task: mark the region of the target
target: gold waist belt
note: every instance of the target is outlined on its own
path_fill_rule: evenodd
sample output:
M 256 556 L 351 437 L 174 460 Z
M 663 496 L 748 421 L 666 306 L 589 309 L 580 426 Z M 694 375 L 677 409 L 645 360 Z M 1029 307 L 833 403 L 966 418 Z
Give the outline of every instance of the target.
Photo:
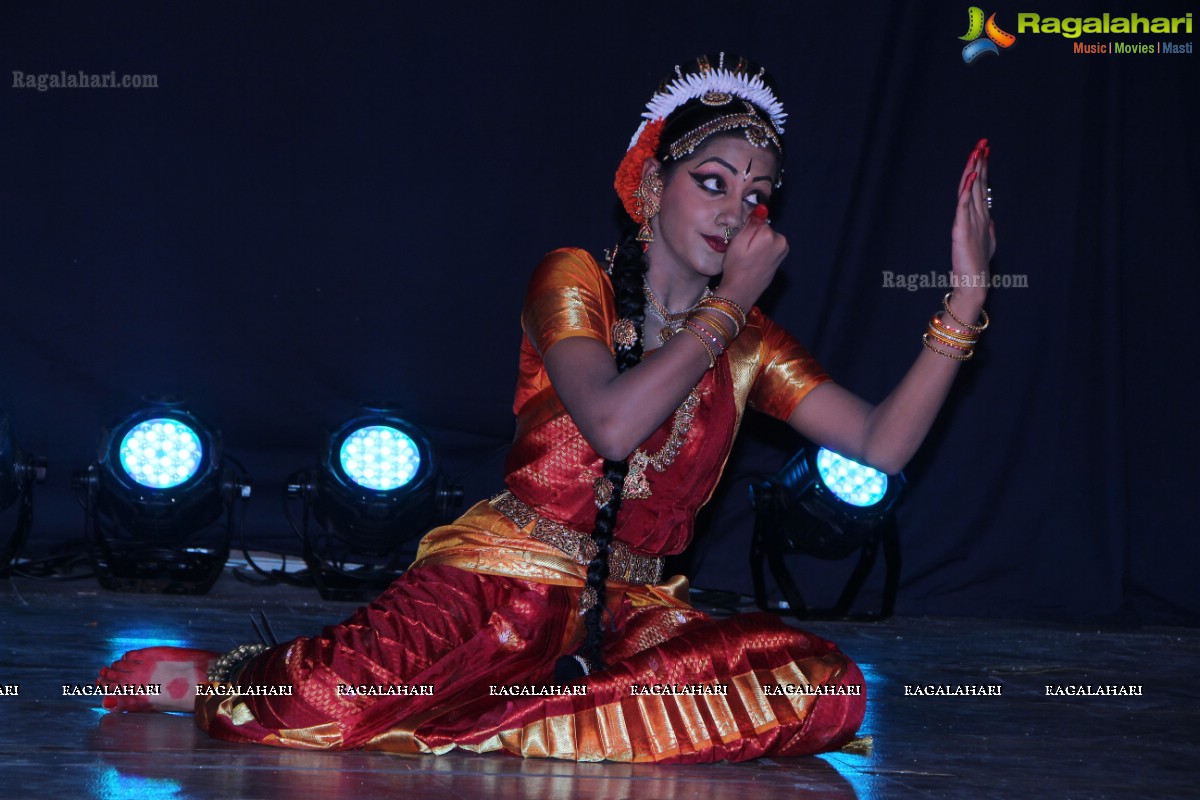
M 525 528 L 532 524 L 531 537 L 556 548 L 580 565 L 587 566 L 597 553 L 599 548 L 589 534 L 574 530 L 560 523 L 541 517 L 528 505 L 506 490 L 492 498 L 488 503 L 496 510 L 520 527 Z M 609 580 L 635 584 L 658 584 L 661 580 L 665 559 L 634 554 L 623 542 L 613 541 L 609 558 Z

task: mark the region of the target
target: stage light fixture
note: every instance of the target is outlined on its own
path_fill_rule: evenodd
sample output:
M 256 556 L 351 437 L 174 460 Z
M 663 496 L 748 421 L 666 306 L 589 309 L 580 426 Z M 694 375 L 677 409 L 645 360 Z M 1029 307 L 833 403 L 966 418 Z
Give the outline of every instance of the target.
M 774 478 L 751 486 L 751 498 L 756 517 L 750 560 L 758 606 L 768 608 L 762 563 L 767 562 L 787 602 L 789 610 L 800 619 L 816 615 L 845 617 L 874 564 L 879 547 L 883 546 L 886 568 L 882 616 L 892 615 L 899 574 L 900 556 L 894 509 L 906 483 L 903 474 L 888 475 L 825 448 L 811 447 L 799 451 Z M 824 559 L 842 559 L 859 550 L 859 561 L 836 604 L 829 611 L 811 611 L 787 568 L 783 555 L 791 553 L 804 554 Z
M 45 482 L 47 467 L 47 459 L 26 454 L 18 446 L 7 413 L 0 413 L 0 513 L 6 513 L 16 505 L 15 520 L 11 531 L 4 539 L 0 539 L 0 578 L 8 577 L 15 562 L 19 557 L 32 525 L 33 513 L 33 484 Z
M 389 405 L 377 404 L 365 407 L 326 438 L 319 466 L 295 472 L 288 480 L 287 498 L 302 501 L 302 518 L 297 521 L 289 503 L 289 517 L 303 543 L 305 561 L 321 595 L 329 599 L 359 599 L 377 592 L 397 577 L 411 554 L 404 545 L 443 518 L 450 507 L 461 503 L 461 489 L 442 487 L 434 453 L 427 437 Z
M 100 584 L 109 590 L 198 595 L 207 592 L 219 576 L 228 558 L 230 542 L 242 518 L 235 511 L 251 497 L 251 484 L 242 467 L 223 454 L 220 435 L 173 398 L 148 399 L 143 407 L 102 432 L 97 461 L 74 478 L 85 509 L 85 535 L 89 553 Z

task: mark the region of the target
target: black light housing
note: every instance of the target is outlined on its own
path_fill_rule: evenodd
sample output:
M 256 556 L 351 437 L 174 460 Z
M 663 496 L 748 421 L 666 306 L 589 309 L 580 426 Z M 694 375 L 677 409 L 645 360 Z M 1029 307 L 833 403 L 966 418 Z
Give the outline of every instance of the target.
M 228 558 L 230 541 L 241 518 L 233 513 L 237 502 L 250 499 L 251 485 L 243 470 L 223 455 L 220 434 L 187 410 L 181 401 L 165 398 L 149 400 L 143 407 L 102 432 L 97 461 L 75 477 L 76 488 L 84 494 L 86 540 L 98 581 L 109 590 L 195 595 L 207 592 L 218 578 Z
M 400 574 L 407 555 L 405 544 L 443 518 L 450 507 L 461 502 L 461 490 L 442 489 L 433 447 L 422 431 L 401 417 L 395 408 L 387 404 L 371 404 L 326 437 L 318 467 L 297 472 L 288 481 L 288 498 L 303 502 L 302 521 L 292 523 L 304 544 L 304 557 L 318 590 L 326 599 L 358 599 L 375 593 Z
M 767 561 L 792 613 L 797 617 L 846 616 L 874 563 L 881 543 L 887 564 L 882 616 L 891 616 L 898 584 L 900 557 L 894 509 L 906 483 L 903 474 L 887 475 L 827 449 L 813 446 L 801 450 L 771 479 L 751 486 L 751 501 L 757 512 L 750 561 L 758 606 L 768 608 L 762 564 Z M 792 552 L 824 559 L 842 559 L 860 550 L 860 560 L 836 604 L 828 611 L 811 612 L 786 567 L 783 556 Z
M 33 514 L 33 484 L 45 481 L 47 466 L 46 458 L 27 455 L 18 447 L 8 414 L 0 412 L 0 513 L 7 513 L 13 506 L 17 506 L 16 517 L 12 530 L 5 539 L 0 539 L 0 578 L 9 577 L 14 563 L 19 557 L 32 526 Z

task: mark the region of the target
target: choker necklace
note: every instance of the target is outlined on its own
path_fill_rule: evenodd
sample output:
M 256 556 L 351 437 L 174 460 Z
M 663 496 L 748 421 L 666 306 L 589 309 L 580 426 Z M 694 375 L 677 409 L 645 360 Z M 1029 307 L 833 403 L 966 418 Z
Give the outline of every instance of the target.
M 647 309 L 651 315 L 658 319 L 663 325 L 658 337 L 664 345 L 675 333 L 682 329 L 687 320 L 689 314 L 696 310 L 701 301 L 713 295 L 711 289 L 706 286 L 700 298 L 690 307 L 682 311 L 673 313 L 668 311 L 662 302 L 657 298 L 645 277 L 643 283 L 643 293 L 647 303 Z

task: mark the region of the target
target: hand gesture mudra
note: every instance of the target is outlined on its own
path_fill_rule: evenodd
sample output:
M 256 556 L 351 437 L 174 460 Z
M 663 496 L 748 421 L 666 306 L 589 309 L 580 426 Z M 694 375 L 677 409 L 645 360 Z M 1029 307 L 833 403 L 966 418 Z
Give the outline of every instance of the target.
M 741 230 L 732 239 L 726 254 L 720 293 L 736 300 L 746 308 L 750 308 L 770 283 L 789 250 L 787 238 L 774 230 L 767 219 L 767 205 L 760 205 L 750 214 Z
M 955 278 L 956 294 L 965 297 L 969 296 L 981 304 L 990 281 L 989 264 L 996 247 L 995 226 L 991 216 L 991 199 L 988 184 L 988 166 L 990 151 L 987 139 L 981 139 L 970 155 L 960 179 L 955 217 L 952 229 L 952 273 Z

